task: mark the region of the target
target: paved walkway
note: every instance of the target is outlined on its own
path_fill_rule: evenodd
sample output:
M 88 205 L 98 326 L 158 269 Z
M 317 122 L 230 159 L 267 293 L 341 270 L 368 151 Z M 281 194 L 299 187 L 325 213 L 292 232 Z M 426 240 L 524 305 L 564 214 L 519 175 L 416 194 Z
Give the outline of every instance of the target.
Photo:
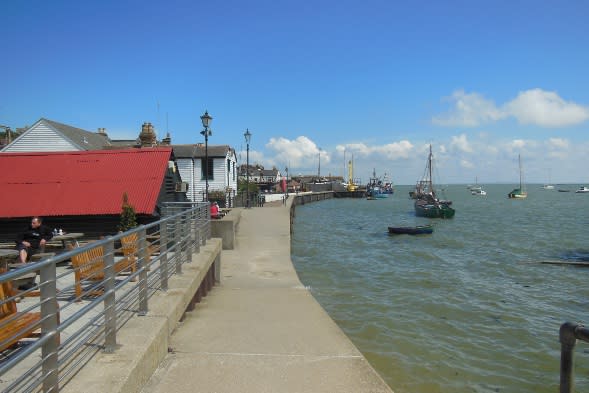
M 238 392 L 243 393 L 288 392 L 392 392 L 345 335 L 301 284 L 290 260 L 289 208 L 280 204 L 267 205 L 262 208 L 244 209 L 238 229 L 235 249 L 222 251 L 221 284 L 215 287 L 193 312 L 188 313 L 171 338 L 171 351 L 143 389 L 143 393 L 196 392 Z

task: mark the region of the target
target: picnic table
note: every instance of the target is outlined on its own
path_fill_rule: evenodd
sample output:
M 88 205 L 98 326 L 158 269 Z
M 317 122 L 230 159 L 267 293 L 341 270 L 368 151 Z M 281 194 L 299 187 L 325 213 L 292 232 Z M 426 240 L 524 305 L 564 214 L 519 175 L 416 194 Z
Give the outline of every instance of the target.
M 4 268 L 2 269 L 8 270 L 8 264 L 14 262 L 19 254 L 19 251 L 18 251 L 14 249 L 0 249 L 0 268 Z
M 85 233 L 62 233 L 64 234 L 53 235 L 52 240 L 56 241 L 60 241 L 62 242 L 62 246 L 64 249 L 68 249 L 68 246 L 74 247 L 78 247 L 79 245 L 77 238 L 78 239 L 83 237 Z

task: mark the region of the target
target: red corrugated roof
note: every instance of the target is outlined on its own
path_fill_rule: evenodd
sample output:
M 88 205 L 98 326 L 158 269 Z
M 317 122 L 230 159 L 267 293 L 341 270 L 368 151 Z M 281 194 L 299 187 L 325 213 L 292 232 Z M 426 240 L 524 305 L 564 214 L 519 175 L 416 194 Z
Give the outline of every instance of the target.
M 123 192 L 127 193 L 130 202 L 138 214 L 153 214 L 171 155 L 172 148 L 148 148 L 138 149 L 43 153 L 0 153 L 0 217 L 6 218 L 11 217 L 82 215 L 105 215 L 120 214 Z

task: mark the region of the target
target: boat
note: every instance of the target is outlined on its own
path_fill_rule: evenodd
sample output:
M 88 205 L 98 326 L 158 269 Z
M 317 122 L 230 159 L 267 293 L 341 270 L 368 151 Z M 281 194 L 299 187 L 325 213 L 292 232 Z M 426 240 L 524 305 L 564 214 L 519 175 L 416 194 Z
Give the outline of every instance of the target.
M 391 183 L 376 177 L 375 169 L 373 169 L 373 175 L 370 179 L 366 187 L 366 193 L 367 199 L 373 200 L 378 199 L 386 198 L 394 193 Z M 385 178 L 386 180 L 386 173 Z
M 570 190 L 568 189 L 558 189 L 558 192 L 570 192 Z
M 550 170 L 549 172 L 549 179 L 548 183 L 543 185 L 542 188 L 544 190 L 553 190 L 555 189 L 554 185 L 551 184 L 550 174 Z
M 589 187 L 583 186 L 581 187 L 574 192 L 576 193 L 588 193 L 589 191 Z
M 522 182 L 522 174 L 521 157 L 522 156 L 518 155 L 519 169 L 520 177 L 519 184 L 519 188 L 514 189 L 508 194 L 508 198 L 513 199 L 520 199 L 527 198 L 527 192 L 523 183 Z
M 414 204 L 415 212 L 417 216 L 433 218 L 452 218 L 455 214 L 455 209 L 449 206 L 453 203 L 448 200 L 439 199 L 436 193 L 432 178 L 432 161 L 433 157 L 432 150 L 431 144 L 425 170 L 425 174 L 422 180 L 417 183 L 416 190 L 416 200 Z
M 410 227 L 406 226 L 398 227 L 393 227 L 389 226 L 388 229 L 389 234 L 407 234 L 412 235 L 425 234 L 429 234 L 433 233 L 433 227 L 430 223 L 429 225 L 423 225 Z
M 468 187 L 469 191 L 470 189 L 471 195 L 482 196 L 486 196 L 487 194 L 478 183 L 478 178 L 475 178 L 475 185 L 469 185 Z

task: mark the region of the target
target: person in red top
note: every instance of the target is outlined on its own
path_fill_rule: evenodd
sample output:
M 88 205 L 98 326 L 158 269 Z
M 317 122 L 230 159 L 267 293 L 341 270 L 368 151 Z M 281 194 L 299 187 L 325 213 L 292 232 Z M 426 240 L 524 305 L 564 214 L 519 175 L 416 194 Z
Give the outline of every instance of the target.
M 219 213 L 219 207 L 217 203 L 218 202 L 212 202 L 211 205 L 211 218 L 220 218 Z

